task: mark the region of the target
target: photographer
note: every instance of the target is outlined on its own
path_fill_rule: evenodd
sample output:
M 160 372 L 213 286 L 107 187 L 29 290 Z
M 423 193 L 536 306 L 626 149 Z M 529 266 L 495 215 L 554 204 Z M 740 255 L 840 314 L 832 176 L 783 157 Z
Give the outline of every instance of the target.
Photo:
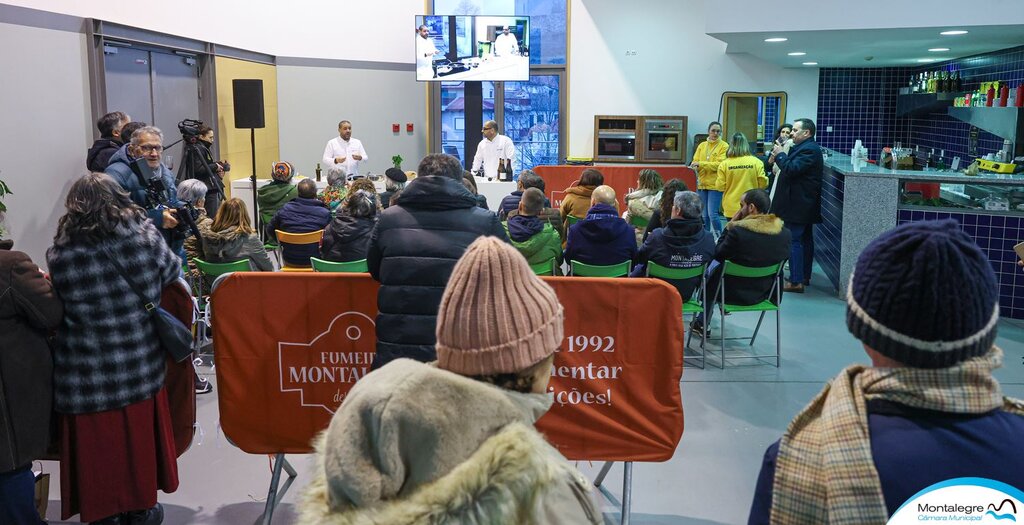
M 214 218 L 221 202 L 224 198 L 224 184 L 222 180 L 226 171 L 230 171 L 230 165 L 225 161 L 214 161 L 211 151 L 214 139 L 214 129 L 198 121 L 185 121 L 182 123 L 198 123 L 198 134 L 196 143 L 198 154 L 189 155 L 192 175 L 206 185 L 207 189 L 205 208 L 211 219 Z M 179 125 L 182 129 L 185 140 L 189 140 L 187 134 L 192 131 Z
M 183 243 L 185 235 L 175 231 L 179 224 L 178 210 L 182 205 L 177 198 L 173 173 L 162 164 L 163 140 L 162 132 L 156 127 L 148 126 L 138 130 L 133 134 L 130 142 L 121 148 L 113 155 L 106 171 L 130 196 L 132 201 L 146 210 L 146 214 L 154 225 L 161 233 L 172 250 L 184 259 Z M 136 162 L 142 159 L 152 174 L 147 174 Z

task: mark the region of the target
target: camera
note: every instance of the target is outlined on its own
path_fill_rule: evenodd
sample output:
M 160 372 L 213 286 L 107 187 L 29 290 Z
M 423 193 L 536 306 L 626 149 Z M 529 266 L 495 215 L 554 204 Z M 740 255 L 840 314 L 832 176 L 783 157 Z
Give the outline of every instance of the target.
M 200 129 L 204 124 L 202 121 L 194 119 L 185 119 L 178 123 L 178 128 L 184 139 L 191 139 L 193 142 L 200 134 Z
M 200 211 L 191 203 L 182 203 L 178 206 L 171 206 L 167 200 L 168 188 L 159 174 L 154 174 L 142 158 L 134 163 L 139 170 L 140 176 L 144 173 L 143 179 L 146 183 L 147 209 L 154 209 L 163 208 L 175 210 L 178 224 L 171 232 L 172 238 L 182 239 L 187 238 L 190 234 L 199 239 L 201 234 L 195 221 L 200 215 Z

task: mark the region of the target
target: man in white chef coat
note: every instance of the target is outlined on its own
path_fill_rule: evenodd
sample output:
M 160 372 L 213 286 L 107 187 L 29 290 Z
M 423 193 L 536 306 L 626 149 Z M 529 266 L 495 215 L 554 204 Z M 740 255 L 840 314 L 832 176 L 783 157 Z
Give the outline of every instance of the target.
M 326 145 L 323 155 L 322 163 L 327 170 L 339 165 L 345 168 L 349 178 L 356 178 L 359 174 L 359 166 L 369 158 L 360 140 L 352 138 L 352 124 L 346 120 L 342 120 L 338 125 L 339 137 L 330 140 Z
M 519 50 L 518 42 L 516 36 L 510 32 L 509 26 L 504 26 L 502 32 L 495 38 L 494 47 L 494 52 L 496 56 L 501 56 L 505 57 L 510 56 L 514 56 L 518 54 Z
M 435 77 L 433 66 L 434 57 L 441 53 L 434 44 L 433 40 L 430 36 L 428 27 L 422 24 L 417 30 L 418 36 L 416 39 L 416 51 L 417 55 L 416 59 L 417 77 L 418 80 L 429 80 Z
M 516 151 L 513 142 L 509 137 L 499 134 L 496 121 L 490 120 L 484 123 L 482 130 L 484 137 L 479 144 L 474 159 L 471 172 L 475 175 L 482 168 L 484 172 L 484 176 L 490 179 L 497 179 L 497 174 L 499 159 L 513 159 Z

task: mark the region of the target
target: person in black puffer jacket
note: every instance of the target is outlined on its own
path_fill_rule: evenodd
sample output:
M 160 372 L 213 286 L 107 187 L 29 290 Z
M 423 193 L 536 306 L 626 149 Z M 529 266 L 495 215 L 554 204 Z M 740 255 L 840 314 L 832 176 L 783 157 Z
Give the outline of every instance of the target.
M 130 117 L 123 112 L 117 111 L 105 115 L 97 121 L 97 127 L 101 134 L 100 138 L 96 140 L 87 153 L 87 169 L 91 172 L 104 172 L 109 164 L 111 158 L 117 151 L 130 137 L 122 137 L 121 131 L 125 125 L 130 122 Z
M 675 193 L 671 217 L 663 227 L 655 230 L 647 239 L 639 251 L 636 264 L 630 274 L 631 277 L 646 277 L 648 263 L 652 262 L 665 267 L 681 269 L 695 268 L 710 263 L 714 256 L 716 247 L 712 234 L 703 229 L 702 212 L 702 203 L 698 194 L 694 192 L 684 191 Z M 700 276 L 684 280 L 665 280 L 677 288 L 684 302 L 690 298 L 701 283 Z
M 427 362 L 435 360 L 435 344 L 436 316 L 442 295 L 455 263 L 471 243 L 480 236 L 491 235 L 508 242 L 504 229 L 494 213 L 477 207 L 476 198 L 462 185 L 463 169 L 457 158 L 442 154 L 431 154 L 422 160 L 418 169 L 418 176 L 409 183 L 399 196 L 395 204 L 383 212 L 372 235 L 367 254 L 368 267 L 373 278 L 381 283 L 378 298 L 378 315 L 376 321 L 377 351 L 372 368 L 376 369 L 397 358 L 405 357 Z
M 349 194 L 341 206 L 337 214 L 325 231 L 321 247 L 321 257 L 325 260 L 337 262 L 348 262 L 366 259 L 367 250 L 373 229 L 377 221 L 377 208 L 374 195 L 364 190 L 358 190 Z

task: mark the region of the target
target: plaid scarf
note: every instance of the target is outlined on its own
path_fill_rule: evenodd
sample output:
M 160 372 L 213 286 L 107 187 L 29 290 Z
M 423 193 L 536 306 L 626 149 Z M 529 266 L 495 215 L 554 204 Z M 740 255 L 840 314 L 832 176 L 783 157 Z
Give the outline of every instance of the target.
M 879 478 L 872 459 L 866 404 L 868 400 L 884 400 L 915 408 L 962 414 L 981 414 L 1001 407 L 1009 412 L 1024 415 L 1024 402 L 1002 396 L 999 384 L 992 376 L 992 371 L 1002 365 L 1003 351 L 994 345 L 989 352 L 949 368 L 937 369 L 900 368 L 876 368 L 854 365 L 843 370 L 791 423 L 780 442 L 773 488 L 771 523 L 798 524 L 839 524 L 886 523 L 888 516 Z

